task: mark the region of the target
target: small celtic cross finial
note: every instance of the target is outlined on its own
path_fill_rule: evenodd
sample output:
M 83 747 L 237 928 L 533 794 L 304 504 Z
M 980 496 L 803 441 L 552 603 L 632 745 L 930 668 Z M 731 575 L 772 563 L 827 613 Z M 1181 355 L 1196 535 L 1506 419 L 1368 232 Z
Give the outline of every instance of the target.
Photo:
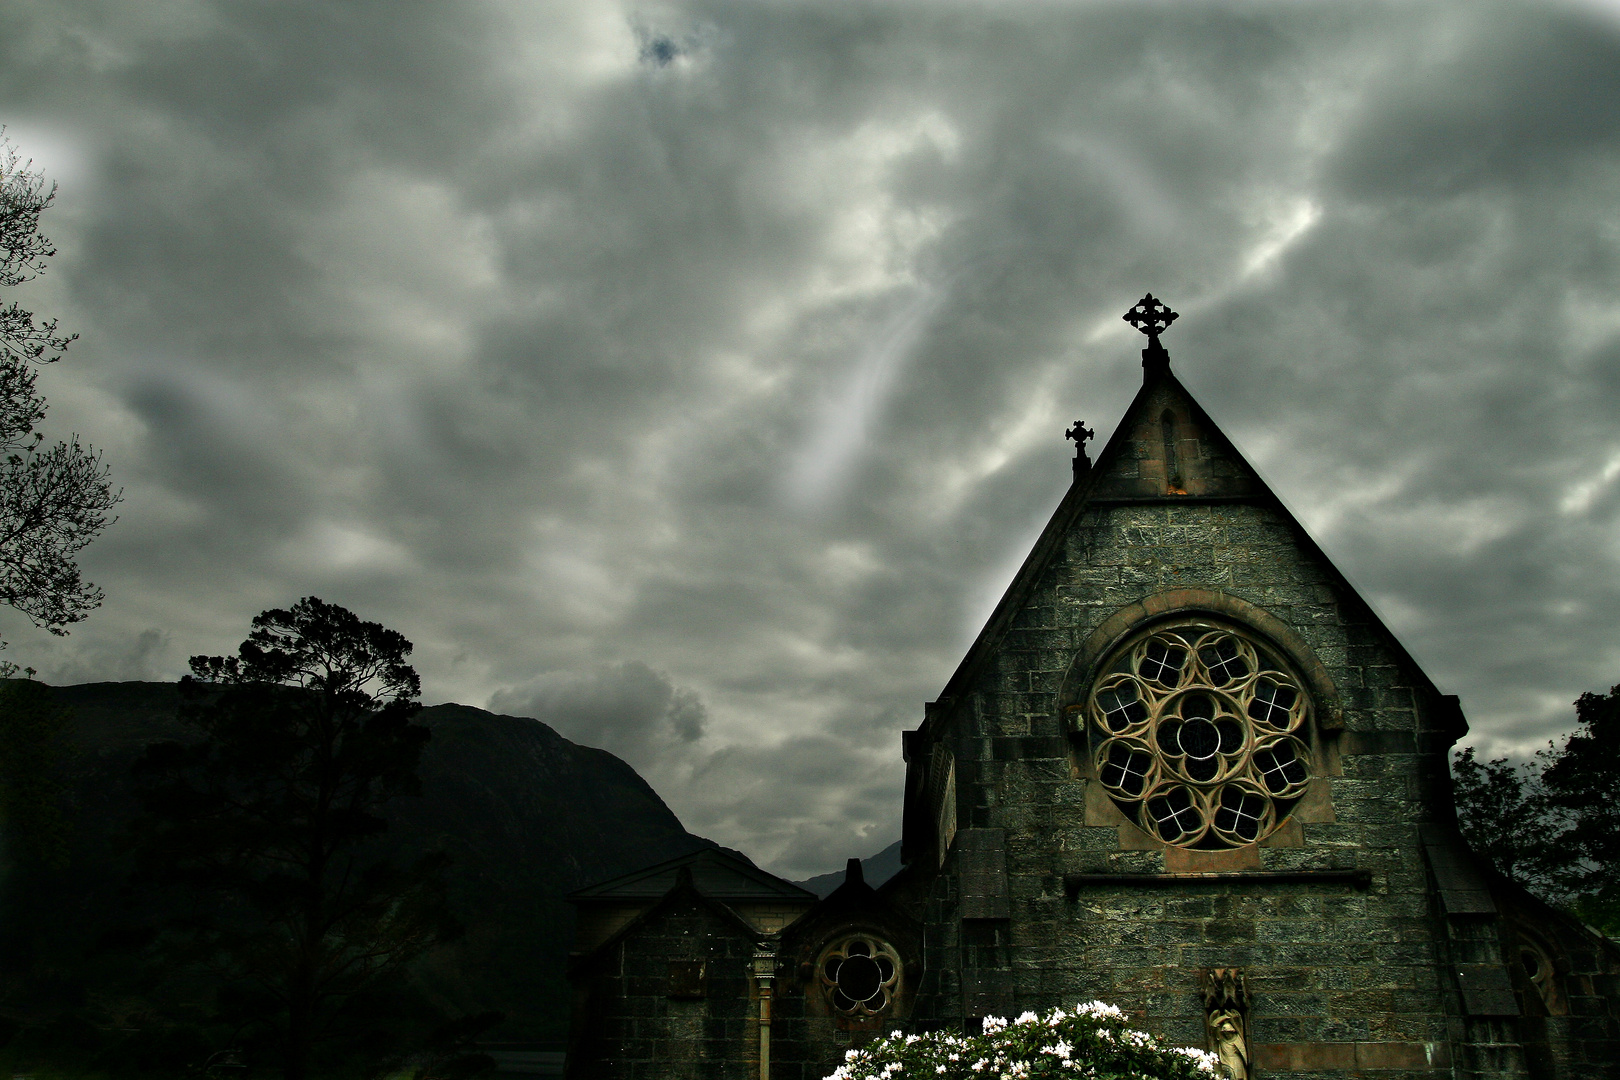
M 1146 336 L 1155 342 L 1159 334 L 1178 318 L 1178 314 L 1149 293 L 1122 317 Z
M 1145 379 L 1168 373 L 1169 356 L 1159 339 L 1160 335 L 1179 315 L 1149 293 L 1122 317 L 1148 337 L 1147 347 L 1142 352 Z
M 1077 419 L 1072 427 L 1065 431 L 1065 437 L 1076 442 L 1076 453 L 1073 463 L 1074 474 L 1077 479 L 1086 474 L 1092 466 L 1085 449 L 1086 442 L 1095 436 L 1094 430 L 1085 427 L 1083 421 Z

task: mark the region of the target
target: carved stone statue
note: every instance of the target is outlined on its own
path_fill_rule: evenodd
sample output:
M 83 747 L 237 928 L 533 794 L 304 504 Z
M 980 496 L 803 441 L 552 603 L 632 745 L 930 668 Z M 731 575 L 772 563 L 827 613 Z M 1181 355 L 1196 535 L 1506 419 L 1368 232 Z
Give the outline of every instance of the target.
M 1221 968 L 1200 972 L 1200 986 L 1206 1010 L 1206 1023 L 1210 1046 L 1232 1080 L 1250 1080 L 1250 1051 L 1248 1039 L 1248 997 L 1241 969 Z
M 1237 1010 L 1225 1009 L 1210 1013 L 1209 1020 L 1213 1048 L 1232 1080 L 1249 1080 L 1248 1050 L 1243 1018 Z

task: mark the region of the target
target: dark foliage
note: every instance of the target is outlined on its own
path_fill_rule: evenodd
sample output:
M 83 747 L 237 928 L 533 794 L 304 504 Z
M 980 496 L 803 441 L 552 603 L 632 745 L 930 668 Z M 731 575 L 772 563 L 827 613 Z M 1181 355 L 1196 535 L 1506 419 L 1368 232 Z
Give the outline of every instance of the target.
M 1546 754 L 1541 780 L 1545 799 L 1562 827 L 1550 843 L 1549 867 L 1578 914 L 1610 933 L 1620 933 L 1620 685 L 1604 696 L 1586 692 L 1576 702 L 1578 728 L 1558 750 Z
M 12 679 L 0 685 L 0 823 L 12 862 L 60 868 L 66 861 L 66 820 L 64 812 L 67 784 L 63 769 L 66 750 L 62 740 L 69 717 L 47 686 L 29 679 Z
M 47 446 L 36 428 L 47 409 L 36 388 L 37 365 L 55 362 L 77 335 L 62 335 L 55 320 L 36 323 L 34 315 L 14 301 L 0 307 L 0 505 L 0 601 L 27 615 L 35 624 L 59 634 L 100 605 L 102 591 L 82 579 L 74 557 L 113 520 L 108 515 L 122 493 L 113 491 L 99 454 L 79 443 L 77 436 Z M 56 251 L 38 229 L 40 215 L 48 208 L 56 192 L 9 144 L 0 139 L 0 287 L 16 286 L 40 274 Z
M 1541 788 L 1539 772 L 1532 763 L 1513 763 L 1504 757 L 1480 763 L 1472 747 L 1463 749 L 1453 760 L 1454 791 L 1460 826 L 1473 849 L 1492 863 L 1501 873 L 1546 897 L 1556 892 L 1556 884 L 1547 874 L 1547 845 L 1549 830 L 1549 810 Z
M 390 828 L 375 840 L 401 866 L 437 849 L 454 852 L 447 874 L 451 906 L 468 927 L 464 937 L 434 947 L 413 963 L 391 1003 L 396 1023 L 421 1037 L 460 1017 L 501 1012 L 507 1019 L 478 1038 L 558 1045 L 565 1035 L 570 1001 L 563 971 L 573 935 L 573 910 L 562 897 L 576 888 L 690 851 L 708 842 L 687 833 L 654 792 L 625 763 L 605 752 L 573 744 L 539 722 L 446 703 L 425 708 L 412 719 L 433 731 L 421 759 L 422 797 L 394 799 L 385 809 Z M 11 862 L 0 879 L 0 1066 L 43 1075 L 83 1068 L 116 1076 L 171 1077 L 195 1074 L 212 1056 L 247 1050 L 204 982 L 160 975 L 149 963 L 152 934 L 137 928 L 167 925 L 189 910 L 177 893 L 127 887 L 134 859 L 127 839 L 137 810 L 131 765 L 152 741 L 196 742 L 201 733 L 176 719 L 182 700 L 176 684 L 102 683 L 44 689 L 69 718 L 55 770 L 62 781 L 65 858 L 61 865 Z M 420 1037 L 415 1049 L 397 1044 L 391 1054 L 410 1053 L 406 1068 L 433 1068 L 438 1053 Z M 459 1068 L 460 1051 L 443 1059 L 443 1069 Z
M 218 982 L 217 1008 L 249 1045 L 274 1054 L 288 1078 L 301 1080 L 323 1056 L 385 1058 L 391 1047 L 388 1017 L 399 1010 L 395 992 L 404 964 L 458 931 L 445 902 L 445 856 L 431 852 L 401 865 L 377 842 L 389 825 L 383 809 L 396 798 L 421 794 L 418 763 L 430 732 L 414 722 L 419 686 L 403 636 L 318 599 L 306 598 L 290 609 L 263 612 L 235 657 L 193 657 L 193 676 L 183 682 L 181 720 L 201 736 L 197 741 L 153 743 L 135 766 L 145 815 L 139 848 L 140 879 L 182 891 L 187 906 L 166 924 L 161 940 L 177 971 L 209 975 Z
M 1514 764 L 1504 757 L 1480 763 L 1470 747 L 1453 758 L 1454 790 L 1460 825 L 1471 846 L 1502 873 L 1609 934 L 1620 934 L 1620 685 L 1605 695 L 1585 693 L 1576 702 L 1577 729 L 1559 744 L 1551 743 L 1530 762 Z

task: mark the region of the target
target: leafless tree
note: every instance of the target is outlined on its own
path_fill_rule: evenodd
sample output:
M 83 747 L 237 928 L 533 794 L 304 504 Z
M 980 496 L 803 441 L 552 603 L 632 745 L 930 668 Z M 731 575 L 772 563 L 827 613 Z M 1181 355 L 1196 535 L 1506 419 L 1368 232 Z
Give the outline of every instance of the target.
M 28 616 L 35 624 L 59 635 L 101 604 L 102 590 L 83 580 L 74 557 L 114 520 L 109 514 L 122 495 L 111 487 L 109 469 L 94 449 L 80 444 L 77 435 L 49 445 L 37 429 L 47 407 L 36 386 L 40 366 L 56 362 L 78 335 L 61 333 L 56 320 L 41 320 L 14 301 L 0 306 L 0 468 L 0 601 Z M 49 240 L 39 232 L 39 218 L 55 198 L 56 188 L 0 134 L 0 287 L 14 287 L 38 276 L 56 251 Z

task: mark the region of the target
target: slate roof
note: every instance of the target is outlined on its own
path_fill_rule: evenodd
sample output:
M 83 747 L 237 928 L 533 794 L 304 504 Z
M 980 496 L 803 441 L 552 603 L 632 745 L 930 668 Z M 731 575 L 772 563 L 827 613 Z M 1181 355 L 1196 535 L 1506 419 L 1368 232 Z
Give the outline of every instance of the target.
M 763 902 L 778 901 L 813 903 L 817 900 L 816 894 L 758 868 L 738 856 L 720 849 L 707 848 L 575 891 L 566 898 L 574 902 L 657 899 L 670 892 L 682 867 L 690 868 L 694 888 L 705 897 L 728 902 L 747 901 Z

